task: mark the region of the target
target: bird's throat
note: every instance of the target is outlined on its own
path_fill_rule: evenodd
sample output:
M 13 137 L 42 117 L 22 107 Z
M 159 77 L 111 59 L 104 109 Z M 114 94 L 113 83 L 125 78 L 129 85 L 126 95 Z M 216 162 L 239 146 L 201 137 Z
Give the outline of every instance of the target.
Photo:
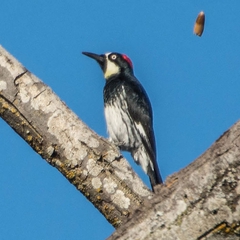
M 111 76 L 116 75 L 120 73 L 120 67 L 118 66 L 114 63 L 110 61 L 107 61 L 106 64 L 104 75 L 104 77 L 106 80 L 110 78 Z

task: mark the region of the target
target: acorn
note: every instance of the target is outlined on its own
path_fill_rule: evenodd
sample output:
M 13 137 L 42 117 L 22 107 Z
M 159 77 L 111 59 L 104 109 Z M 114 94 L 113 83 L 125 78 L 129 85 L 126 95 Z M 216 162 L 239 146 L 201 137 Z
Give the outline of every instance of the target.
M 201 37 L 202 34 L 204 30 L 205 16 L 204 12 L 202 11 L 198 14 L 194 27 L 194 34 L 195 34 L 200 37 Z

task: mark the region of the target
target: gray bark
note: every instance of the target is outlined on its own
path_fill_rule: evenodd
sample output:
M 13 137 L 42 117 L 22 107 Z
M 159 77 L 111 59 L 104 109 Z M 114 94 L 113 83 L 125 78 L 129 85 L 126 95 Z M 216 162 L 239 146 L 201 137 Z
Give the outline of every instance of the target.
M 23 67 L 20 63 L 0 46 L 0 116 L 39 154 L 50 164 L 61 172 L 80 192 L 84 194 L 117 230 L 109 239 L 178 239 L 182 240 L 191 239 L 239 239 L 240 233 L 240 122 L 237 123 L 219 139 L 201 156 L 186 168 L 168 178 L 165 184 L 155 188 L 156 194 L 151 193 L 133 171 L 127 162 L 120 154 L 118 149 L 92 131 L 53 93 L 51 89 Z
M 156 194 L 148 203 L 145 207 L 138 210 L 129 222 L 119 228 L 108 240 L 119 239 L 120 240 L 131 239 L 142 239 L 181 240 L 196 239 L 200 240 L 207 239 L 240 239 L 240 122 L 237 122 L 231 129 L 226 132 L 201 156 L 187 167 L 167 179 L 165 185 L 159 186 L 156 190 Z

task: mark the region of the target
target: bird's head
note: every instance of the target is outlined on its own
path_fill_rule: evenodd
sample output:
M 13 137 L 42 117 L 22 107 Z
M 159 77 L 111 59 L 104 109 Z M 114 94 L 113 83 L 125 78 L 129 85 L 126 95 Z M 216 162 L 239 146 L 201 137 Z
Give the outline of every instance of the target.
M 107 80 L 111 77 L 113 76 L 117 76 L 124 72 L 133 73 L 133 66 L 131 61 L 126 55 L 113 52 L 100 55 L 92 53 L 87 52 L 83 52 L 83 54 L 89 57 L 94 59 L 98 62 L 100 66 L 103 71 L 105 79 Z

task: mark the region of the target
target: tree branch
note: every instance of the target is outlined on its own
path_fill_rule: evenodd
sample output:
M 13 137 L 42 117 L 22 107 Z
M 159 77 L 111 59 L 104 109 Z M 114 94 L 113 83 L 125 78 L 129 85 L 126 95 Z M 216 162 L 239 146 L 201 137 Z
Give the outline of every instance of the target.
M 155 195 L 144 208 L 139 209 L 133 216 L 131 220 L 117 230 L 108 240 L 119 239 L 136 239 L 187 240 L 195 239 L 199 240 L 208 239 L 213 239 L 217 240 L 224 239 L 239 239 L 240 235 L 240 122 L 237 122 L 231 129 L 226 132 L 200 157 L 188 166 L 172 176 L 168 178 L 166 184 L 157 188 Z
M 52 91 L 52 90 L 27 70 L 5 50 L 0 45 L 0 116 L 40 155 L 50 164 L 61 172 L 80 192 L 86 196 L 114 227 L 118 227 L 125 221 L 130 218 L 134 210 L 144 203 L 147 199 L 151 198 L 152 194 L 133 171 L 128 163 L 120 154 L 118 149 L 89 129 Z

